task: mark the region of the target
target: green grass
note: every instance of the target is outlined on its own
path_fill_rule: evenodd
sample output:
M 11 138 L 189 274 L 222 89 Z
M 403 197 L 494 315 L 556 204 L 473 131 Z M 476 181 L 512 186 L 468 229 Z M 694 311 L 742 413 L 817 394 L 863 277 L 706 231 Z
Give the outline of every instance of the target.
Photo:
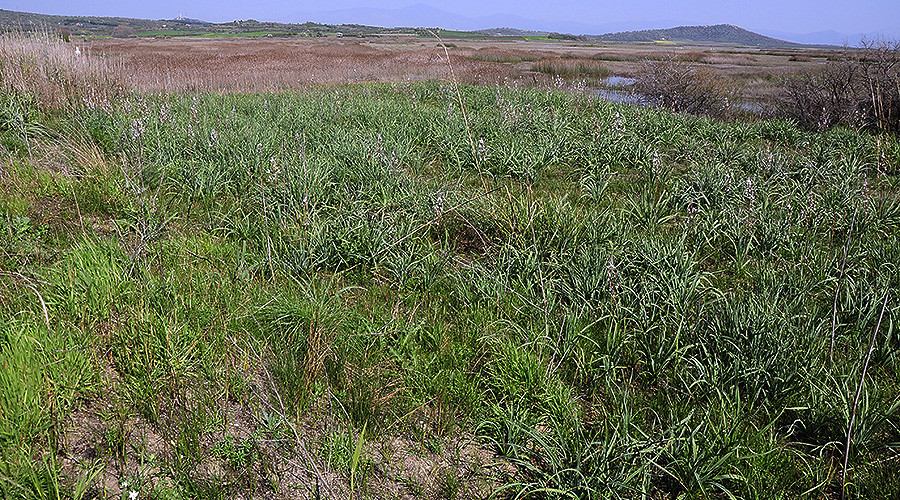
M 325 86 L 298 93 L 130 95 L 112 109 L 29 110 L 47 130 L 3 128 L 3 141 L 39 141 L 40 149 L 9 148 L 0 182 L 0 472 L 6 497 L 125 495 L 110 484 L 126 481 L 144 497 L 189 499 L 287 495 L 286 487 L 326 497 L 329 491 L 376 497 L 383 480 L 423 497 L 480 490 L 511 496 L 602 498 L 821 498 L 838 487 L 849 408 L 884 292 L 890 294 L 887 318 L 896 318 L 900 285 L 900 207 L 895 136 L 881 151 L 877 137 L 844 129 L 812 134 L 783 121 L 718 122 L 542 90 L 462 87 L 469 132 L 452 85 L 433 82 L 417 84 Z M 891 498 L 897 458 L 900 339 L 891 321 L 882 326 L 851 443 L 850 498 Z M 506 467 L 496 471 L 447 454 L 464 435 Z M 408 456 L 447 461 L 452 468 L 383 479 L 378 470 L 399 470 Z M 54 151 L 70 151 L 68 173 L 48 170 L 40 160 Z M 835 352 L 828 355 L 835 286 L 839 288 Z M 341 477 L 325 485 L 315 479 L 318 468 Z M 839 280 L 844 244 L 850 238 L 845 276 Z M 94 470 L 102 470 L 119 482 L 98 481 Z

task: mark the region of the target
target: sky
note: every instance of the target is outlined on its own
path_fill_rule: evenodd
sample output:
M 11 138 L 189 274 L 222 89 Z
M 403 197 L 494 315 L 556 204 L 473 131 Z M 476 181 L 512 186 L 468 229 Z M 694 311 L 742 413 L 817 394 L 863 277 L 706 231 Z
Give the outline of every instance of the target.
M 572 27 L 583 26 L 600 27 L 618 24 L 632 29 L 668 27 L 666 23 L 689 24 L 733 24 L 747 29 L 803 33 L 832 30 L 845 34 L 865 33 L 870 34 L 881 33 L 891 39 L 900 38 L 900 0 L 862 0 L 852 3 L 847 0 L 610 0 L 581 1 L 565 0 L 548 2 L 544 0 L 457 0 L 453 2 L 426 0 L 259 0 L 248 2 L 244 0 L 158 0 L 151 2 L 131 2 L 118 0 L 0 0 L 0 8 L 47 14 L 113 16 L 159 19 L 171 19 L 179 15 L 214 22 L 225 22 L 237 19 L 256 19 L 262 21 L 294 22 L 315 21 L 315 13 L 364 8 L 397 9 L 414 4 L 424 4 L 456 15 L 474 18 L 503 14 L 513 21 L 523 18 L 540 22 L 561 21 L 570 22 Z

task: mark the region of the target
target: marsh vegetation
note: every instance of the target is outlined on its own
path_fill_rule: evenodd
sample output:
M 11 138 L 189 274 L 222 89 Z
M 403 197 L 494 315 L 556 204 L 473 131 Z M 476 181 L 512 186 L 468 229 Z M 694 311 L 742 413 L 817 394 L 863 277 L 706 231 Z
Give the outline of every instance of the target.
M 71 43 L 4 38 L 0 46 L 0 491 L 5 498 L 270 498 L 825 498 L 894 498 L 900 489 L 900 335 L 895 325 L 900 294 L 900 140 L 844 127 L 810 132 L 787 120 L 718 120 L 608 102 L 589 95 L 521 86 L 457 85 L 453 80 L 351 84 L 304 83 L 302 88 L 239 90 L 221 83 L 171 88 L 135 85 L 133 60 L 96 54 L 74 57 Z

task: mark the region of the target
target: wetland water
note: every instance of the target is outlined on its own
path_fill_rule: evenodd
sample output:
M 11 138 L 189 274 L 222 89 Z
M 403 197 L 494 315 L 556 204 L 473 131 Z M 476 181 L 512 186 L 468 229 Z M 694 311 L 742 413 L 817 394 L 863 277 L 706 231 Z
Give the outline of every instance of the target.
M 603 79 L 603 86 L 593 90 L 594 94 L 603 99 L 611 102 L 632 104 L 637 105 L 650 105 L 649 99 L 642 94 L 635 91 L 633 87 L 637 80 L 633 78 L 618 76 L 611 76 Z M 740 101 L 731 104 L 741 111 L 761 116 L 767 114 L 767 109 L 765 105 L 755 102 Z
M 617 76 L 610 76 L 603 79 L 603 87 L 599 88 L 594 91 L 596 95 L 605 100 L 612 102 L 642 105 L 648 104 L 646 98 L 633 90 L 633 86 L 636 80 L 632 78 Z

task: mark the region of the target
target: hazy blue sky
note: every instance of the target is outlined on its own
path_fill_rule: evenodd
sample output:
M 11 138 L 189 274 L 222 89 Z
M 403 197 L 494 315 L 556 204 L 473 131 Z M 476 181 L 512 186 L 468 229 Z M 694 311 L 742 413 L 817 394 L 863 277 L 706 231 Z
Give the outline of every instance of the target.
M 668 21 L 691 24 L 709 24 L 728 23 L 751 29 L 763 29 L 799 33 L 833 30 L 847 34 L 883 32 L 892 38 L 900 37 L 900 0 L 863 0 L 852 2 L 844 0 L 621 0 L 574 1 L 508 0 L 458 0 L 453 2 L 428 0 L 254 0 L 158 0 L 150 2 L 114 0 L 0 0 L 0 8 L 52 14 L 121 16 L 160 19 L 181 15 L 216 22 L 251 18 L 263 20 L 302 22 L 308 13 L 365 7 L 394 9 L 420 3 L 466 17 L 479 17 L 497 14 L 513 15 L 533 20 L 570 21 L 592 26 L 599 26 L 630 21 L 653 23 Z

